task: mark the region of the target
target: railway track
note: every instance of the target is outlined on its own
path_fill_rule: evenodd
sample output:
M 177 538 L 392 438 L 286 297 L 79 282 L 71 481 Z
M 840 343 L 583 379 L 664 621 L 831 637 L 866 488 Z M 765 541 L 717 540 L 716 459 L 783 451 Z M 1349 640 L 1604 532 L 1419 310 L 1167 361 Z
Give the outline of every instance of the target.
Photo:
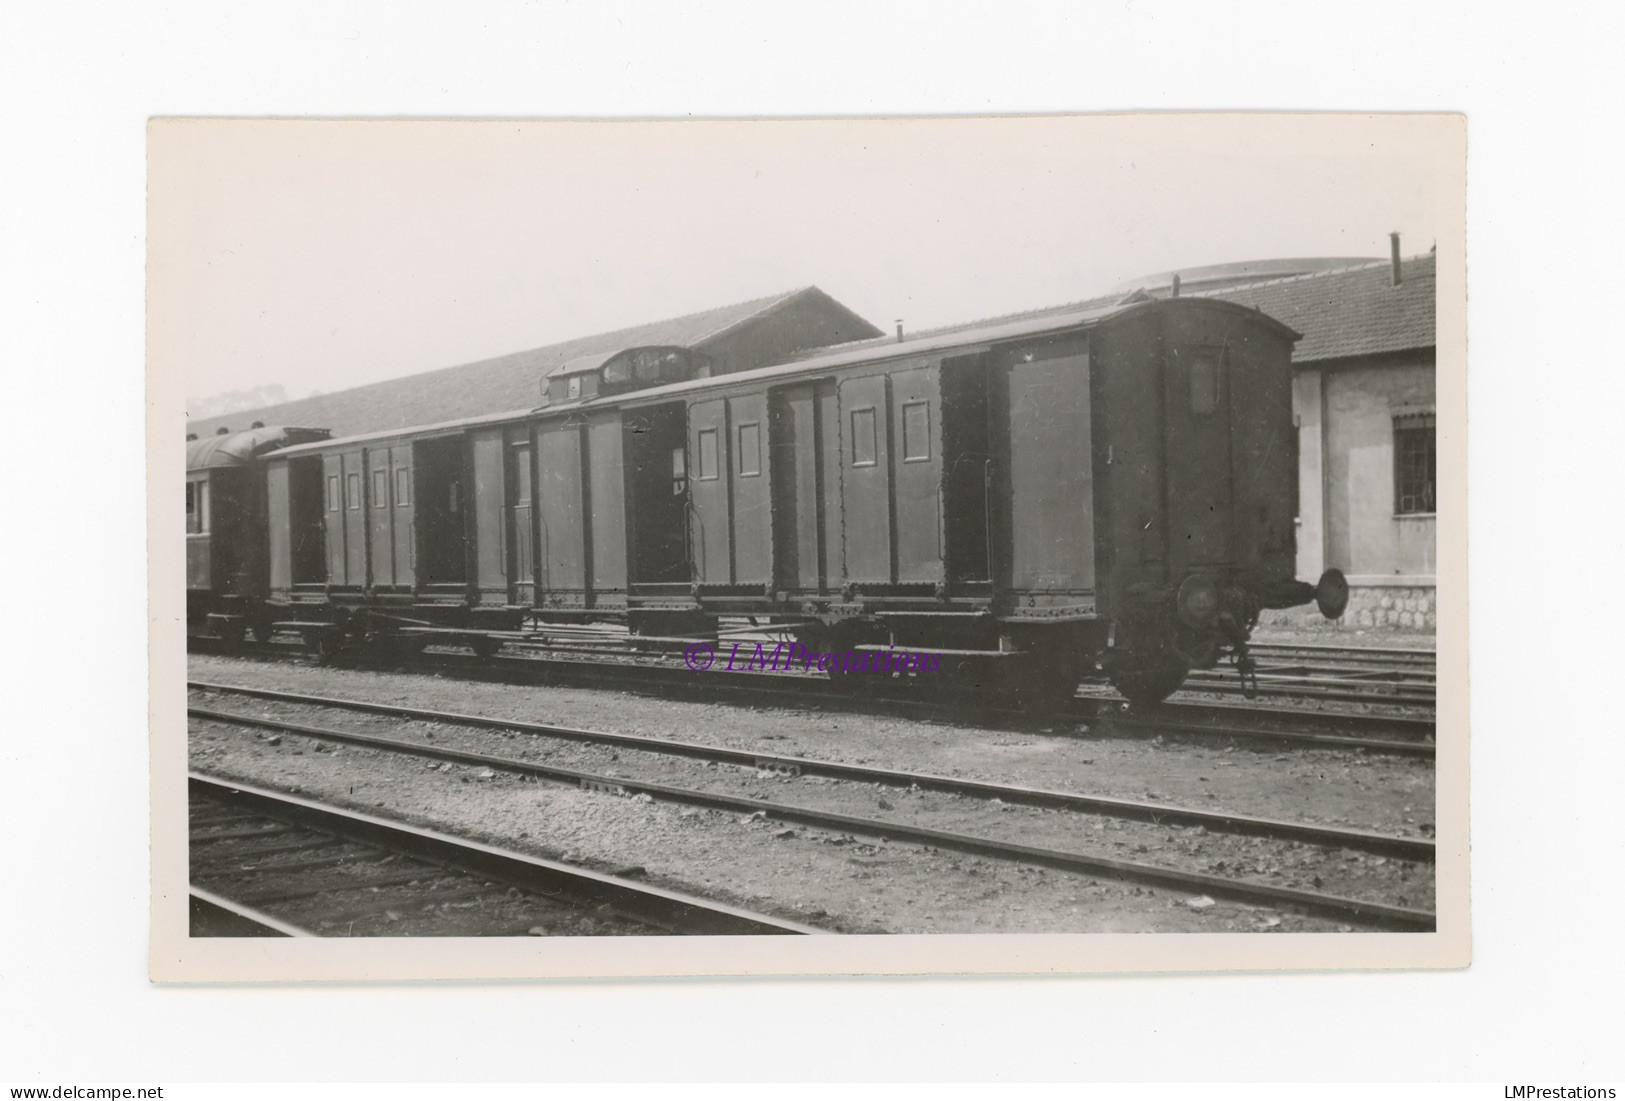
M 1432 929 L 1435 915 L 1427 911 L 1265 883 L 972 834 L 693 787 L 606 774 L 413 740 L 194 706 L 188 712 L 194 719 L 296 735 L 573 785 L 623 795 L 637 795 L 852 834 L 896 840 L 1248 902 L 1283 907 L 1381 928 Z M 1260 837 L 1296 843 L 1369 852 L 1424 864 L 1434 861 L 1431 840 L 1198 810 L 1191 808 L 994 783 L 625 734 L 571 728 L 217 684 L 192 683 L 190 689 L 409 721 L 420 721 L 601 745 L 745 766 L 781 776 L 814 776 L 907 789 L 933 790 L 990 801 Z
M 721 934 L 808 934 L 818 929 L 572 866 L 194 771 L 189 777 L 192 936 L 469 936 Z
M 970 697 L 946 701 L 898 686 L 856 694 L 841 690 L 823 678 L 771 672 L 692 672 L 679 663 L 656 663 L 533 654 L 478 657 L 464 653 L 432 651 L 412 655 L 356 656 L 356 664 L 423 672 L 436 672 L 501 683 L 538 684 L 657 692 L 663 696 L 711 701 L 722 695 L 789 707 L 817 707 L 936 720 L 973 721 L 986 726 L 1025 730 L 1053 723 Z M 1318 710 L 1228 699 L 1208 700 L 1174 699 L 1152 708 L 1131 711 L 1117 695 L 1084 688 L 1059 720 L 1094 725 L 1105 722 L 1124 735 L 1191 737 L 1427 757 L 1434 756 L 1434 720 L 1429 716 Z M 230 648 L 194 639 L 195 650 L 227 656 L 307 661 L 301 647 L 271 642 Z

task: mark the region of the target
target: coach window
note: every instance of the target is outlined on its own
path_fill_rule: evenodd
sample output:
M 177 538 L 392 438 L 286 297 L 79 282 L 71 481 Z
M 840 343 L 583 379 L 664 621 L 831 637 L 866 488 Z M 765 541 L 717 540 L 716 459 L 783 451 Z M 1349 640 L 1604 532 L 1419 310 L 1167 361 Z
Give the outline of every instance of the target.
M 1436 445 L 1435 414 L 1404 414 L 1394 418 L 1395 504 L 1396 515 L 1433 514 L 1436 509 Z
M 207 533 L 209 529 L 208 502 L 208 481 L 187 481 L 186 486 L 186 514 L 188 534 L 200 534 Z
M 360 506 L 360 473 L 349 473 L 346 478 L 346 505 L 349 510 L 358 510 Z
M 760 435 L 758 422 L 739 424 L 738 430 L 739 472 L 741 476 L 759 476 L 761 472 L 760 455 Z
M 336 512 L 340 510 L 340 484 L 338 475 L 330 475 L 327 479 L 327 486 L 326 507 L 328 512 Z
M 1215 413 L 1218 405 L 1219 372 L 1219 357 L 1213 353 L 1197 353 L 1190 358 L 1189 376 L 1190 388 L 1190 409 L 1193 414 L 1204 415 Z
M 373 473 L 373 503 L 375 508 L 387 508 L 389 503 L 388 484 L 388 472 L 383 469 L 375 469 Z
M 854 409 L 851 414 L 852 437 L 851 454 L 852 467 L 876 466 L 876 455 L 877 449 L 875 412 L 874 408 Z
M 395 505 L 400 506 L 410 505 L 410 473 L 409 468 L 401 467 L 395 469 Z
M 703 429 L 698 434 L 698 469 L 696 474 L 697 480 L 715 480 L 719 475 L 717 429 Z
M 903 405 L 903 461 L 908 462 L 930 461 L 930 434 L 928 402 L 921 401 Z

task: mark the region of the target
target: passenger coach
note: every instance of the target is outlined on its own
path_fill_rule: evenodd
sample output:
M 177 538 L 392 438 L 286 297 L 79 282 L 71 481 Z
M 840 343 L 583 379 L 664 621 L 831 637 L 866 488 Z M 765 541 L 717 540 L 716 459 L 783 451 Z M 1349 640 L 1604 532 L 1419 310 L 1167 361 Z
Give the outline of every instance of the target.
M 1296 461 L 1289 355 L 1297 334 L 1267 316 L 1218 300 L 1135 296 L 1113 306 L 970 328 L 903 341 L 844 346 L 792 363 L 714 377 L 706 358 L 681 347 L 630 347 L 566 364 L 548 376 L 540 408 L 380 434 L 283 446 L 263 458 L 267 615 L 320 650 L 374 639 L 409 647 L 454 640 L 486 653 L 537 621 L 619 621 L 644 637 L 714 636 L 719 616 L 752 616 L 819 650 L 899 647 L 946 652 L 945 675 L 1008 688 L 1041 707 L 1065 698 L 1097 666 L 1133 701 L 1161 700 L 1194 668 L 1230 655 L 1245 665 L 1245 643 L 1262 610 L 1317 601 L 1324 615 L 1340 616 L 1347 592 L 1335 570 L 1313 586 L 1293 580 Z

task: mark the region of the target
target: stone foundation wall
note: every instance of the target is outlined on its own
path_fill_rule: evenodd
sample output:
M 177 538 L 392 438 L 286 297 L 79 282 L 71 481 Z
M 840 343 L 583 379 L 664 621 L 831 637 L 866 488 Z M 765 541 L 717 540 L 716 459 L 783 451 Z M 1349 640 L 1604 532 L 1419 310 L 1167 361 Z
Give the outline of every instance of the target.
M 1381 627 L 1433 632 L 1436 628 L 1436 593 L 1433 587 L 1406 586 L 1402 587 L 1351 586 L 1349 602 L 1341 623 L 1349 627 Z M 1281 611 L 1265 611 L 1260 621 L 1263 626 L 1295 627 L 1325 625 L 1325 621 L 1313 605 Z

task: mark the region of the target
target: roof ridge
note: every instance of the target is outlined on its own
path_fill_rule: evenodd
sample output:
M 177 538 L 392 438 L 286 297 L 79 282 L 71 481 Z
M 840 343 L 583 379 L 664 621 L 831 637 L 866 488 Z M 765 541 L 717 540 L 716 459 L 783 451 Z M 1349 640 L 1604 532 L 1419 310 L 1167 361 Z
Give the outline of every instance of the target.
M 763 314 L 781 307 L 791 299 L 811 290 L 819 290 L 815 285 L 809 284 L 782 293 L 775 296 L 747 300 L 728 306 L 720 306 L 709 310 L 697 311 L 697 313 L 710 313 L 734 309 L 760 302 L 761 306 L 725 325 L 704 334 L 695 340 L 695 344 L 715 339 L 722 335 L 739 327 L 749 321 L 760 318 Z M 666 321 L 680 320 L 673 318 Z
M 1392 259 L 1378 259 L 1363 263 L 1276 277 L 1257 281 L 1214 288 L 1208 288 L 1186 291 L 1186 297 L 1218 297 L 1239 291 L 1265 287 L 1378 268 L 1385 268 L 1392 263 Z M 1401 263 L 1435 258 L 1434 253 L 1424 253 L 1401 258 Z

